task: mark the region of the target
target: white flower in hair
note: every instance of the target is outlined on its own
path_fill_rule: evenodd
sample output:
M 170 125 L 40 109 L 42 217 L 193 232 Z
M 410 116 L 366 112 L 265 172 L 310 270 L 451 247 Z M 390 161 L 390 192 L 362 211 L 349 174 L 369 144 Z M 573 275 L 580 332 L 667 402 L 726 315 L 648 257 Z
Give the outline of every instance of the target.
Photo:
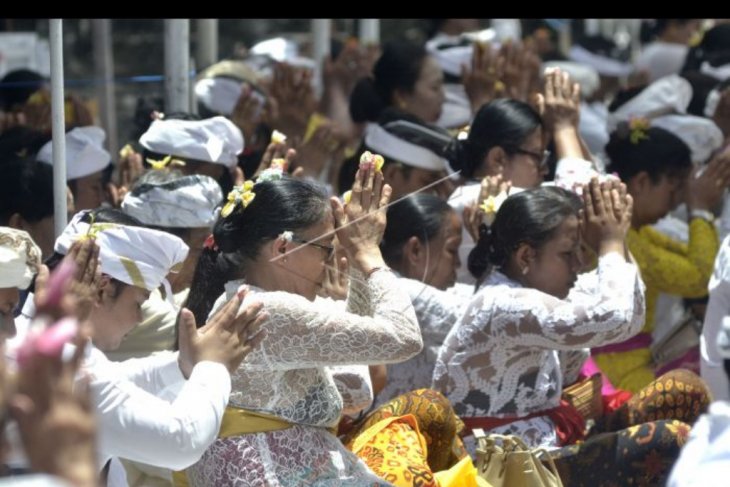
M 283 231 L 278 237 L 290 243 L 293 241 L 293 232 L 291 231 Z
M 272 167 L 267 169 L 266 169 L 260 173 L 257 179 L 257 182 L 270 181 L 280 180 L 283 176 L 283 169 L 280 167 Z

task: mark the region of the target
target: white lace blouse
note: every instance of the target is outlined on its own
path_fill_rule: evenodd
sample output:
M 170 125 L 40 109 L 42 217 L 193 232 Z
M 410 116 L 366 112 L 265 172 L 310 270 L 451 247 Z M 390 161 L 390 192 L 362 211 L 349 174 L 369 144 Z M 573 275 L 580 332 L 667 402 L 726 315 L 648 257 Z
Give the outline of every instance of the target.
M 421 331 L 424 344 L 423 350 L 419 354 L 407 361 L 388 365 L 387 370 L 387 384 L 375 398 L 375 407 L 379 406 L 400 395 L 413 390 L 431 387 L 433 370 L 439 350 L 452 326 L 456 323 L 474 293 L 474 286 L 460 283 L 446 290 L 441 290 L 414 279 L 399 276 L 399 285 L 408 292 L 414 307 Z
M 389 485 L 376 476 L 326 429 L 337 425 L 343 409 L 355 405 L 345 404 L 337 386 L 342 387 L 343 379 L 334 380 L 331 366 L 390 363 L 409 359 L 422 349 L 422 340 L 412 305 L 391 271 L 379 270 L 366 279 L 361 275 L 352 276 L 346 310 L 284 292 L 266 292 L 252 287 L 253 295 L 246 298 L 261 300 L 270 318 L 265 322 L 266 337 L 247 357 L 232 377 L 231 406 L 272 414 L 296 425 L 285 430 L 217 439 L 201 460 L 187 472 L 192 485 L 198 486 Z M 241 281 L 226 284 L 227 296 L 232 296 Z M 225 294 L 216 303 L 214 310 L 225 302 Z
M 477 292 L 457 325 L 453 327 L 439 352 L 433 378 L 433 386 L 449 399 L 458 415 L 464 417 L 480 417 L 523 416 L 558 406 L 564 384 L 574 380 L 586 356 L 585 348 L 620 342 L 638 333 L 643 325 L 645 312 L 644 289 L 637 267 L 627 262 L 616 252 L 600 257 L 597 270 L 582 276 L 566 300 L 561 300 L 532 288 L 525 288 L 495 270 Z M 493 430 L 498 433 L 520 435 L 529 445 L 552 447 L 558 444 L 554 425 L 545 415 L 527 420 L 517 421 Z

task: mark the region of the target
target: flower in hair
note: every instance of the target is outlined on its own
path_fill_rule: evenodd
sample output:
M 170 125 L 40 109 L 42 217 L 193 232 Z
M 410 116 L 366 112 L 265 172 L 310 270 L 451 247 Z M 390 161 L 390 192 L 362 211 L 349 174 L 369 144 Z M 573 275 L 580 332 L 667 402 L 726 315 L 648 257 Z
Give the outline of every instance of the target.
M 257 178 L 257 182 L 272 181 L 280 180 L 283 176 L 283 169 L 280 167 L 271 167 L 261 172 Z
M 184 161 L 177 159 L 173 159 L 170 154 L 161 160 L 145 159 L 151 165 L 152 169 L 157 170 L 162 170 L 170 166 L 177 166 L 181 167 L 186 165 Z
M 650 127 L 650 123 L 648 119 L 644 117 L 634 117 L 629 120 L 630 140 L 631 144 L 638 144 L 640 140 L 648 139 L 647 131 Z
M 484 212 L 486 218 L 485 219 L 488 223 L 489 226 L 493 222 L 497 212 L 501 206 L 508 196 L 506 192 L 502 190 L 497 196 L 491 195 L 484 199 L 481 205 L 479 205 L 479 209 Z
M 293 232 L 291 231 L 283 231 L 278 237 L 289 243 L 293 242 Z
M 205 239 L 203 247 L 205 248 L 205 249 L 217 251 L 219 250 L 218 246 L 215 241 L 214 236 L 215 235 L 211 234 Z
M 239 204 L 245 209 L 253 200 L 256 194 L 252 191 L 254 185 L 253 181 L 248 180 L 239 186 L 234 186 L 232 190 L 227 197 L 227 202 L 221 210 L 221 216 L 224 218 L 228 217 L 236 208 Z
M 373 154 L 369 151 L 365 151 L 360 158 L 359 164 L 359 168 L 364 170 L 374 168 L 376 172 L 381 172 L 384 164 L 384 157 L 378 154 Z

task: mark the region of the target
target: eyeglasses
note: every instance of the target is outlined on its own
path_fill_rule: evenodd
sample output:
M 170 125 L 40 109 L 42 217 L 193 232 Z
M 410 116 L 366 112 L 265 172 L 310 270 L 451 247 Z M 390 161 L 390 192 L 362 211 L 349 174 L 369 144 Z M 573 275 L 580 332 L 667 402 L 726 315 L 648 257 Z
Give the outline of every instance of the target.
M 329 261 L 333 257 L 335 249 L 333 246 L 329 246 L 320 244 L 313 242 L 294 236 L 293 236 L 291 241 L 298 243 L 308 245 L 319 248 L 327 252 L 326 256 L 326 260 Z
M 532 157 L 536 161 L 538 165 L 538 169 L 542 170 L 542 169 L 546 168 L 552 151 L 547 150 L 543 150 L 542 154 L 528 150 L 520 148 L 514 148 L 513 151 L 517 153 L 524 154 Z

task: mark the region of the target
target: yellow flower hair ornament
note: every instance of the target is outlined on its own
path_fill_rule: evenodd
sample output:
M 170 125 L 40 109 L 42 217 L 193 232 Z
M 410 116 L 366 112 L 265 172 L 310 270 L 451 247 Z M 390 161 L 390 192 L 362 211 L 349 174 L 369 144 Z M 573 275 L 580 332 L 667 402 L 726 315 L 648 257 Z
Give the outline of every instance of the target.
M 642 140 L 649 138 L 647 133 L 650 127 L 650 122 L 647 118 L 641 117 L 636 117 L 630 119 L 628 124 L 630 133 L 629 137 L 632 144 L 638 144 Z
M 491 195 L 482 201 L 482 205 L 479 205 L 479 209 L 485 214 L 485 221 L 489 226 L 495 220 L 496 214 L 500 207 L 507 198 L 508 196 L 506 192 L 502 191 L 496 196 Z
M 245 209 L 255 197 L 255 193 L 253 192 L 254 182 L 247 179 L 242 185 L 234 187 L 227 197 L 227 202 L 222 208 L 220 213 L 223 218 L 228 217 L 236 208 L 240 204 Z
M 182 167 L 186 165 L 184 161 L 177 159 L 173 159 L 171 155 L 167 155 L 164 159 L 160 160 L 146 159 L 147 162 L 151 165 L 152 169 L 157 170 L 161 170 L 165 169 L 169 166 L 175 166 Z

